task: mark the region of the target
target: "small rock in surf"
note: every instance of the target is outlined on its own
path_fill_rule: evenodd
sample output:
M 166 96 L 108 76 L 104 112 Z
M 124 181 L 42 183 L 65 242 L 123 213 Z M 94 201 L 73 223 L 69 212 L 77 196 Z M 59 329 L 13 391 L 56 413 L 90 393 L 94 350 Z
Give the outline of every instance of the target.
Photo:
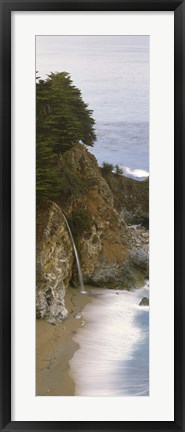
M 143 297 L 139 304 L 139 306 L 149 306 L 149 298 L 145 297 Z

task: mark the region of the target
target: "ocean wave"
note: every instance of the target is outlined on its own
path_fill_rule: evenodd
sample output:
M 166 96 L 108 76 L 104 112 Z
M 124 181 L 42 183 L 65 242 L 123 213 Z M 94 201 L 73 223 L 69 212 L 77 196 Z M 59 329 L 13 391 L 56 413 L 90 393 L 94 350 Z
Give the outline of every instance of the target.
M 144 179 L 148 177 L 149 176 L 149 172 L 146 171 L 142 169 L 132 169 L 128 167 L 124 167 L 124 165 L 122 168 L 125 176 L 133 178 Z
M 145 287 L 131 291 L 121 290 L 118 291 L 96 288 L 90 291 L 93 295 L 91 303 L 87 304 L 82 313 L 83 318 L 85 325 L 72 337 L 79 347 L 70 361 L 70 374 L 74 381 L 76 390 L 75 396 L 133 396 L 148 395 L 149 380 L 148 359 L 149 358 L 148 349 L 149 308 L 142 309 L 139 305 L 140 300 L 145 294 L 146 283 Z

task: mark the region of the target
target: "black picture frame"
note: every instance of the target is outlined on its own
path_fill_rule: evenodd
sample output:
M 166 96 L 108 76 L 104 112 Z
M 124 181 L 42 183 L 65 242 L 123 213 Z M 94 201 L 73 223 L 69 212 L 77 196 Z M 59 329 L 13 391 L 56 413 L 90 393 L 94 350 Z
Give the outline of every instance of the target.
M 86 1 L 40 0 L 26 0 L 18 1 L 0 0 L 1 56 L 0 83 L 1 87 L 0 110 L 0 130 L 1 134 L 0 151 L 1 176 L 0 187 L 0 234 L 1 238 L 0 259 L 0 275 L 1 279 L 0 290 L 0 306 L 1 310 L 0 331 L 1 337 L 0 344 L 0 427 L 1 431 L 26 431 L 85 430 L 164 431 L 185 431 L 185 338 L 185 302 L 184 287 L 185 279 L 184 275 L 185 269 L 184 255 L 185 235 L 185 218 L 184 205 L 185 175 L 183 171 L 185 164 L 185 117 L 185 0 L 103 0 Z M 103 422 L 91 421 L 81 422 L 11 421 L 11 11 L 64 11 L 66 10 L 81 11 L 174 11 L 175 33 L 175 160 L 174 168 L 175 178 L 175 300 L 174 308 L 175 316 L 175 384 L 174 398 L 175 402 L 175 417 L 173 422 L 158 421 L 144 422 L 133 421 L 129 422 Z

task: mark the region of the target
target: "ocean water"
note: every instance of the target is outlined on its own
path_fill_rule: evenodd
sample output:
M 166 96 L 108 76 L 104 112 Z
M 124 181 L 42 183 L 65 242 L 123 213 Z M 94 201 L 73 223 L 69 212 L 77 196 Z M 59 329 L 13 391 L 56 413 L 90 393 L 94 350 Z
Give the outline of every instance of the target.
M 53 72 L 68 71 L 75 85 L 81 89 L 83 98 L 93 112 L 96 123 L 97 140 L 92 148 L 88 148 L 96 157 L 100 165 L 104 161 L 115 164 L 119 164 L 123 169 L 126 175 L 140 179 L 148 175 L 149 169 L 149 36 L 129 36 L 124 35 L 120 36 L 36 36 L 36 67 L 41 77 L 46 78 L 46 74 Z
M 149 307 L 142 307 L 138 305 L 143 296 L 149 296 L 149 292 L 148 283 L 144 288 L 135 290 L 132 292 L 111 290 L 95 288 L 91 290 L 92 302 L 85 306 L 82 316 L 85 325 L 77 332 L 73 339 L 79 344 L 79 348 L 70 361 L 70 374 L 75 382 L 76 396 L 149 396 Z
M 104 162 L 112 163 L 114 165 L 118 164 L 122 169 L 125 175 L 139 180 L 148 176 L 149 166 L 149 122 L 139 122 L 135 123 L 127 122 L 118 122 L 114 121 L 109 123 L 103 122 L 96 123 L 97 140 L 95 147 L 90 150 L 95 156 L 97 158 L 100 165 Z

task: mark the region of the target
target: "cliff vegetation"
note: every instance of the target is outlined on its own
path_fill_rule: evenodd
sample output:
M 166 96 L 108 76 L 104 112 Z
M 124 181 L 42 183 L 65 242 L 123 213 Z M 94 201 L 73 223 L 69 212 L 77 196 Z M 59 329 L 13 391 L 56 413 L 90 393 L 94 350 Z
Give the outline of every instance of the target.
M 64 73 L 50 74 L 46 80 L 37 79 L 37 232 L 37 316 L 55 322 L 67 317 L 67 311 L 65 307 L 65 294 L 68 286 L 78 286 L 78 277 L 72 244 L 63 215 L 66 215 L 75 240 L 79 255 L 85 284 L 104 287 L 123 289 L 130 289 L 141 286 L 148 275 L 148 246 L 149 238 L 148 234 L 149 218 L 149 180 L 139 182 L 125 177 L 118 165 L 114 167 L 105 163 L 99 168 L 96 158 L 88 150 L 88 146 L 92 146 L 96 138 L 92 113 L 82 99 L 81 92 L 73 84 L 69 74 Z

